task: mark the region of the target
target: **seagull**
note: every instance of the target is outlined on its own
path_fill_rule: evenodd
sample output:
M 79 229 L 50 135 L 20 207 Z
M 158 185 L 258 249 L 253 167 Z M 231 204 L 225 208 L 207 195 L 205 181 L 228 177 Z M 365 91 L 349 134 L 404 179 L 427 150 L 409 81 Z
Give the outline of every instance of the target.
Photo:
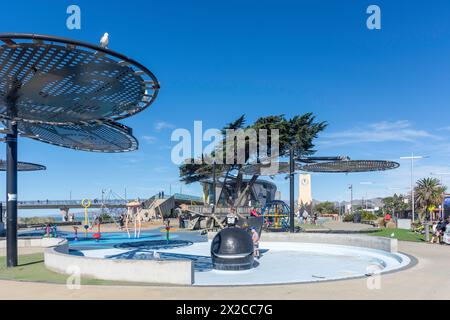
M 104 48 L 108 48 L 107 47 L 109 43 L 109 35 L 108 33 L 104 33 L 104 34 L 101 39 L 100 42 L 100 47 Z

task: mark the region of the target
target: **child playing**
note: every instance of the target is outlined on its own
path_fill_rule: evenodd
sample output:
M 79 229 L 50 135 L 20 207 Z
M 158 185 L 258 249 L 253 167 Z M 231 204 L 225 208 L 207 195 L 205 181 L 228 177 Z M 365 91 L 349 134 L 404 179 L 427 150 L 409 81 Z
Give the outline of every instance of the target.
M 252 237 L 254 248 L 254 258 L 255 256 L 258 260 L 260 258 L 259 245 L 259 236 L 254 227 L 251 227 Z

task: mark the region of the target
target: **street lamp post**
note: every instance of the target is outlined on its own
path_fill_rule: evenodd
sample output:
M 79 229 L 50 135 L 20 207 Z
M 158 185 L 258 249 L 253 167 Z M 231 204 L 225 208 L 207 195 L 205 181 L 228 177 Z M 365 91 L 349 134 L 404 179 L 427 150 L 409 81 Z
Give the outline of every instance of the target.
M 216 161 L 214 161 L 213 164 L 213 179 L 212 190 L 213 188 L 212 197 L 212 214 L 216 213 L 215 212 L 216 200 Z
M 294 148 L 292 145 L 290 148 L 289 170 L 290 190 L 290 218 L 289 216 L 290 224 L 290 233 L 294 233 L 295 229 L 294 212 L 294 183 L 295 171 L 294 152 Z
M 406 156 L 400 157 L 400 159 L 405 160 L 410 160 L 411 162 L 411 196 L 412 216 L 412 221 L 414 224 L 415 220 L 415 207 L 414 188 L 414 160 L 422 159 L 426 157 L 422 156 L 416 156 L 412 153 L 411 152 L 411 156 Z
M 365 197 L 363 203 L 363 208 L 364 206 L 367 211 L 368 207 L 368 193 L 366 188 L 365 193 Z M 371 181 L 364 181 L 359 183 L 361 184 L 359 185 L 373 185 L 373 182 Z
M 349 188 L 351 193 L 350 208 L 350 213 L 353 214 L 353 184 L 350 184 L 348 188 Z

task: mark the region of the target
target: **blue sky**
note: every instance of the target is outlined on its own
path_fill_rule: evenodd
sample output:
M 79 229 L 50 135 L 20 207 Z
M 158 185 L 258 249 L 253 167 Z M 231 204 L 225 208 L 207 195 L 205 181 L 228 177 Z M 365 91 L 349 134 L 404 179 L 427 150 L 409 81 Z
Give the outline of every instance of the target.
M 8 1 L 1 5 L 5 13 L 0 21 L 0 31 L 52 34 L 97 43 L 105 31 L 110 34 L 110 48 L 136 59 L 153 71 L 161 83 L 160 96 L 149 109 L 122 122 L 132 127 L 140 142 L 140 151 L 123 154 L 102 154 L 72 151 L 24 139 L 20 141 L 19 160 L 43 163 L 49 168 L 46 172 L 20 174 L 19 199 L 56 199 L 67 198 L 100 197 L 102 187 L 123 194 L 126 187 L 129 197 L 148 197 L 162 189 L 195 194 L 201 194 L 198 185 L 182 186 L 178 180 L 178 168 L 170 162 L 171 133 L 174 128 L 193 129 L 194 120 L 202 120 L 204 128 L 219 128 L 245 113 L 249 121 L 269 114 L 285 114 L 289 116 L 311 111 L 321 120 L 329 121 L 329 126 L 317 141 L 318 155 L 347 155 L 354 159 L 377 159 L 396 160 L 413 152 L 431 157 L 416 162 L 416 178 L 427 176 L 432 172 L 450 172 L 450 125 L 447 114 L 450 97 L 450 2 L 444 1 L 283 1 L 130 1 L 67 1 Z M 401 162 L 403 166 L 392 172 L 348 175 L 313 175 L 313 197 L 320 200 L 349 200 L 347 184 L 355 184 L 355 197 L 385 196 L 394 192 L 405 192 L 409 184 L 409 163 Z M 75 3 L 81 7 L 81 30 L 67 30 L 66 25 L 66 7 Z M 366 9 L 372 3 L 381 7 L 382 30 L 366 29 Z M 276 181 L 285 199 L 288 194 L 288 181 L 278 177 Z M 0 156 L 4 158 L 4 148 L 0 148 Z M 374 184 L 360 184 L 369 181 Z

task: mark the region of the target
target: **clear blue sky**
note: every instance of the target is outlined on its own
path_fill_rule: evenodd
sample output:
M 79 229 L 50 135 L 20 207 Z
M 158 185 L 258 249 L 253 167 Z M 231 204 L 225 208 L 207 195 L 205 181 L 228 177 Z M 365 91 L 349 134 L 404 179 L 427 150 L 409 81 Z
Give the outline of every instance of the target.
M 381 159 L 394 160 L 413 151 L 431 157 L 417 162 L 417 179 L 433 172 L 450 172 L 450 126 L 448 114 L 450 97 L 450 3 L 446 1 L 268 1 L 59 1 L 8 1 L 2 4 L 1 31 L 51 34 L 97 43 L 105 31 L 110 34 L 110 48 L 140 61 L 156 74 L 161 83 L 160 95 L 151 108 L 123 122 L 133 128 L 140 141 L 140 151 L 123 154 L 102 154 L 72 151 L 24 139 L 20 141 L 19 160 L 43 163 L 49 168 L 46 172 L 20 174 L 19 199 L 55 199 L 68 198 L 99 197 L 102 187 L 123 194 L 126 187 L 129 197 L 147 197 L 162 189 L 180 192 L 177 167 L 170 162 L 170 134 L 174 128 L 192 129 L 194 120 L 202 120 L 205 128 L 217 128 L 245 113 L 249 121 L 270 114 L 292 115 L 312 111 L 318 119 L 328 121 L 330 125 L 317 141 L 318 155 L 347 155 L 354 159 Z M 349 200 L 347 184 L 355 184 L 355 197 L 385 196 L 394 192 L 404 192 L 409 185 L 409 164 L 402 161 L 403 167 L 393 172 L 349 175 L 313 175 L 313 197 L 320 200 Z M 366 29 L 366 9 L 371 3 L 381 6 L 382 30 Z M 70 31 L 66 27 L 66 7 L 75 3 L 81 7 L 81 30 Z M 280 177 L 277 181 L 285 199 L 289 193 L 287 181 Z M 183 186 L 183 193 L 201 194 L 199 185 Z M 372 185 L 359 183 L 371 181 Z M 4 159 L 4 147 L 0 154 Z

